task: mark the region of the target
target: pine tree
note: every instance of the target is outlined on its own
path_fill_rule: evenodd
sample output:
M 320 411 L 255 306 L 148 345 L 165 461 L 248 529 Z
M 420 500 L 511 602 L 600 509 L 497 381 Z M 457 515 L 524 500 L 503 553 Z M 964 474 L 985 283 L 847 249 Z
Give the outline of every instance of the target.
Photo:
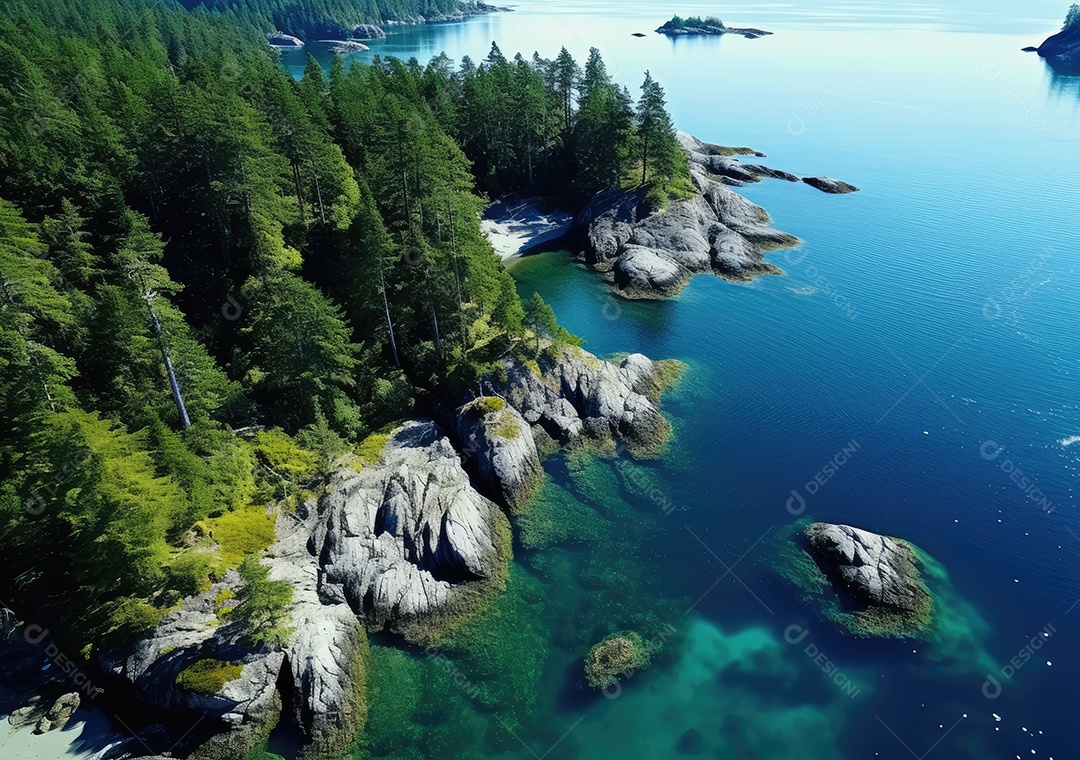
M 243 584 L 237 594 L 238 605 L 229 612 L 230 621 L 238 625 L 244 637 L 254 644 L 272 649 L 285 648 L 294 630 L 286 624 L 291 620 L 287 608 L 293 597 L 293 587 L 286 581 L 268 580 L 269 568 L 261 564 L 255 555 L 249 554 L 244 559 L 238 570 Z
M 159 236 L 151 231 L 146 218 L 133 212 L 129 217 L 129 229 L 116 259 L 119 268 L 135 287 L 137 295 L 146 305 L 151 327 L 158 342 L 167 373 L 169 384 L 181 424 L 185 429 L 191 424 L 181 388 L 178 381 L 170 352 L 168 338 L 165 334 L 154 306 L 154 300 L 162 293 L 177 292 L 181 286 L 171 280 L 166 270 L 158 264 L 164 252 L 164 245 Z
M 640 142 L 640 153 L 642 165 L 641 184 L 646 184 L 650 169 L 659 182 L 664 183 L 674 177 L 678 166 L 677 160 L 679 148 L 675 136 L 675 130 L 666 108 L 665 94 L 662 87 L 647 72 L 641 89 L 642 94 L 637 106 L 637 129 Z

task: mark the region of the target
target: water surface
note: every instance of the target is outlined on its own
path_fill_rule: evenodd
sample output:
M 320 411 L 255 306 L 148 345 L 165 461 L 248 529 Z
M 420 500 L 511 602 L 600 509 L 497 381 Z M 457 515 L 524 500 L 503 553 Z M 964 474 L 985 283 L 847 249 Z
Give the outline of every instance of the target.
M 604 283 L 560 252 L 525 258 L 513 268 L 523 296 L 537 290 L 597 355 L 634 351 L 687 362 L 686 380 L 665 403 L 679 436 L 665 460 L 650 464 L 553 458 L 539 519 L 517 530 L 546 548 L 520 548 L 510 591 L 495 611 L 445 653 L 454 665 L 376 645 L 374 661 L 387 709 L 373 711 L 371 731 L 381 757 L 650 758 L 688 754 L 725 758 L 1065 758 L 1077 756 L 1080 531 L 1076 489 L 1080 428 L 1079 291 L 1080 79 L 1054 75 L 1039 58 L 1019 51 L 1059 28 L 1065 2 L 835 2 L 663 6 L 646 2 L 539 2 L 468 22 L 406 29 L 372 45 L 371 55 L 483 57 L 494 39 L 505 53 L 554 55 L 563 44 L 581 61 L 595 44 L 617 79 L 636 88 L 646 68 L 664 84 L 677 125 L 708 141 L 751 146 L 768 154 L 763 163 L 803 175 L 832 175 L 863 188 L 857 195 L 831 197 L 803 185 L 769 181 L 743 190 L 805 245 L 769 257 L 785 274 L 736 285 L 703 275 L 677 299 L 658 303 L 612 301 Z M 842 636 L 773 573 L 771 537 L 797 519 L 786 509 L 794 490 L 806 501 L 805 515 L 908 538 L 944 565 L 956 593 L 936 644 L 864 641 Z M 610 699 L 580 690 L 580 656 L 605 633 L 629 626 L 667 634 L 665 654 Z M 650 32 L 673 14 L 719 14 L 726 23 L 772 29 L 773 37 L 671 40 Z M 820 489 L 806 487 L 845 447 L 857 449 Z M 1040 647 L 1013 672 L 1006 665 L 1041 637 Z M 809 633 L 793 645 L 790 625 Z

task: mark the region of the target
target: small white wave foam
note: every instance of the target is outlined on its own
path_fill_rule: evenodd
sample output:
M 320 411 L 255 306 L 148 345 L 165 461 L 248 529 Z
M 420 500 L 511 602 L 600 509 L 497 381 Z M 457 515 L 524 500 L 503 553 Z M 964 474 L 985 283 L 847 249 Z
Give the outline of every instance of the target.
M 1067 447 L 1076 443 L 1080 443 L 1080 436 L 1075 435 L 1073 436 L 1069 436 L 1059 441 L 1060 445 L 1064 447 Z

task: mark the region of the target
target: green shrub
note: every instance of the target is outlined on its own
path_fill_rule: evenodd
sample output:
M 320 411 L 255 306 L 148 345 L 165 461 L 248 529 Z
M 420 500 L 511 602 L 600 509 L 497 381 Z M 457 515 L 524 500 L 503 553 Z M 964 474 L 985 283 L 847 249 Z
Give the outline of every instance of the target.
M 177 676 L 175 682 L 179 688 L 191 692 L 210 695 L 218 693 L 226 683 L 237 679 L 242 674 L 243 665 L 208 658 L 197 661 L 180 672 Z
M 217 559 L 214 566 L 215 574 L 219 577 L 229 568 L 237 567 L 247 554 L 261 554 L 274 540 L 275 517 L 262 506 L 252 506 L 245 509 L 234 511 L 218 517 L 207 519 L 197 524 L 196 528 L 218 545 Z
M 215 557 L 207 552 L 198 550 L 184 552 L 175 557 L 166 569 L 167 586 L 182 598 L 192 596 L 205 590 L 209 587 L 211 573 L 215 564 Z
M 157 608 L 143 600 L 125 596 L 109 603 L 105 607 L 107 625 L 104 635 L 100 641 L 96 642 L 96 646 L 117 645 L 147 635 L 155 629 L 166 612 Z
M 293 597 L 293 587 L 286 581 L 268 579 L 269 568 L 260 563 L 257 555 L 249 554 L 240 565 L 239 572 L 244 584 L 237 595 L 238 605 L 230 611 L 230 618 L 239 624 L 245 637 L 254 644 L 279 649 L 286 646 L 294 630 L 286 625 L 290 616 L 286 610 Z
M 275 474 L 294 482 L 310 479 L 317 474 L 318 458 L 316 454 L 301 447 L 289 436 L 280 429 L 260 432 L 255 438 L 256 451 L 266 464 Z
M 362 465 L 376 464 L 382 459 L 382 451 L 389 439 L 389 434 L 374 433 L 366 437 L 356 448 L 356 454 L 360 459 Z

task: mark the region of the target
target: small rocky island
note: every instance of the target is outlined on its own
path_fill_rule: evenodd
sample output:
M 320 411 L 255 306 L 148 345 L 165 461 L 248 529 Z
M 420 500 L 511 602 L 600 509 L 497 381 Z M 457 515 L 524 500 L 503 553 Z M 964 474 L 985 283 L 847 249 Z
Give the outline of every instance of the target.
M 810 596 L 820 599 L 826 617 L 858 636 L 875 637 L 918 638 L 927 632 L 931 624 L 934 601 L 921 573 L 922 562 L 916 549 L 909 542 L 845 525 L 815 522 L 801 526 L 789 537 L 782 551 L 787 555 L 784 574 Z
M 754 39 L 773 34 L 771 32 L 753 28 L 742 28 L 728 27 L 717 17 L 707 17 L 703 19 L 699 17 L 689 17 L 684 19 L 676 14 L 673 18 L 654 31 L 670 37 L 691 36 L 719 36 L 727 34 L 732 34 Z
M 1065 73 L 1080 73 L 1080 5 L 1074 4 L 1070 8 L 1061 31 L 1045 40 L 1043 44 L 1036 48 L 1026 48 L 1025 50 L 1036 52 L 1042 57 L 1054 68 Z

